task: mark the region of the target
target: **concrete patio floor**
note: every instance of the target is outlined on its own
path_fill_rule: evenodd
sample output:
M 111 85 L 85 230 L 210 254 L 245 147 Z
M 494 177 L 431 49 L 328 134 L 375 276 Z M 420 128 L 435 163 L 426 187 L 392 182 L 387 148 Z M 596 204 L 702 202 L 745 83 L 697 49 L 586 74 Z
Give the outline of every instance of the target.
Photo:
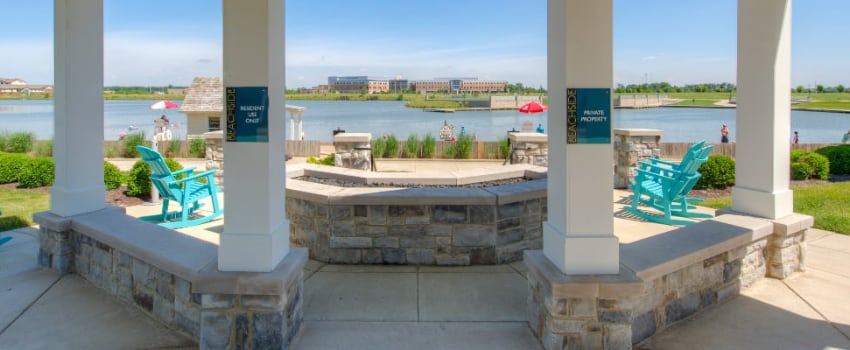
M 304 302 L 304 320 L 291 348 L 304 349 L 540 349 L 540 345 L 525 322 L 527 291 L 523 262 L 505 265 L 459 267 L 330 265 L 310 260 L 305 271 Z M 844 300 L 850 286 L 850 237 L 811 228 L 808 234 L 807 271 L 785 280 L 763 279 L 732 299 L 667 330 L 636 347 L 640 349 L 712 349 L 735 348 L 758 349 L 850 349 L 850 305 Z M 0 249 L 0 348 L 21 349 L 61 348 L 107 349 L 197 348 L 193 341 L 160 324 L 137 309 L 112 297 L 75 275 L 60 276 L 37 266 L 38 239 L 36 228 L 26 228 L 2 233 L 14 238 Z M 675 227 L 634 220 L 621 209 L 628 201 L 628 192 L 613 191 L 615 230 L 624 245 Z M 179 231 L 216 244 L 224 221 L 219 219 L 202 226 Z M 128 207 L 128 214 L 136 216 L 159 211 L 159 206 Z

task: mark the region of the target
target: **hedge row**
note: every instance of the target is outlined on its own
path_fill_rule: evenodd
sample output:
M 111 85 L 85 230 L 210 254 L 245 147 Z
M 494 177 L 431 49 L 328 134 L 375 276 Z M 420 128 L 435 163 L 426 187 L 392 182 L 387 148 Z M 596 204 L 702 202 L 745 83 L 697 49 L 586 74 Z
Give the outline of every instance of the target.
M 13 183 L 17 182 L 19 188 L 33 188 L 53 185 L 54 181 L 55 165 L 52 157 L 32 157 L 24 154 L 10 153 L 0 153 L 0 184 Z M 119 188 L 124 181 L 123 175 L 117 166 L 111 163 L 104 161 L 103 165 L 104 169 L 104 184 L 107 190 L 113 190 Z

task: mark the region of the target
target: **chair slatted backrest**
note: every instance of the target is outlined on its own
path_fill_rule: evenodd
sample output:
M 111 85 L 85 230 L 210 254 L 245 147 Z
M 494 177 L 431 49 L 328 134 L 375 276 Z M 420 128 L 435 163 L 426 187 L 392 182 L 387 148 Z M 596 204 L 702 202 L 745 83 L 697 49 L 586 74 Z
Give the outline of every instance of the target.
M 679 166 L 679 170 L 685 173 L 693 174 L 698 172 L 699 168 L 703 163 L 707 161 L 708 157 L 713 149 L 713 144 L 699 149 L 695 151 L 689 151 L 688 153 L 690 156 L 686 164 L 684 160 Z
M 161 154 L 155 150 L 139 145 L 137 149 L 141 156 L 143 161 L 149 165 L 152 173 L 150 179 L 159 192 L 161 196 L 180 202 L 182 199 L 183 192 Z

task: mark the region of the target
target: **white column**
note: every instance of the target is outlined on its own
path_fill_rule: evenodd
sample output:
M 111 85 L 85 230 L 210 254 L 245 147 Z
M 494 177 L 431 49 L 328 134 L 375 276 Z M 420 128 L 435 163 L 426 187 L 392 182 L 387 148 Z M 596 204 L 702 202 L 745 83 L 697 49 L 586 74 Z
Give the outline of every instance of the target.
M 284 0 L 259 0 L 246 2 L 237 0 L 223 0 L 223 79 L 225 87 L 267 86 L 269 95 L 268 124 L 269 142 L 224 142 L 225 161 L 227 172 L 227 186 L 225 196 L 225 222 L 219 246 L 219 269 L 223 271 L 248 271 L 267 272 L 273 270 L 289 251 L 289 224 L 285 217 L 285 161 L 284 154 L 285 120 L 286 116 L 284 94 L 285 71 L 284 38 Z
M 549 97 L 548 128 L 549 132 L 548 221 L 544 223 L 544 236 L 543 249 L 545 256 L 566 274 L 617 274 L 619 269 L 619 241 L 614 234 L 611 197 L 613 186 L 613 149 L 611 144 L 566 144 L 566 88 L 611 88 L 613 81 L 613 42 L 612 0 L 587 1 L 583 0 L 548 0 L 548 75 Z
M 737 96 L 736 183 L 732 191 L 732 210 L 775 220 L 793 213 L 793 193 L 789 188 L 790 149 L 789 145 L 790 123 L 791 0 L 738 0 L 738 33 Z
M 303 131 L 303 117 L 302 112 L 299 111 L 298 114 L 298 130 L 299 132 L 298 141 L 299 139 L 300 141 L 304 134 Z
M 52 213 L 65 217 L 98 210 L 105 207 L 105 186 L 103 180 L 103 155 L 104 125 L 103 100 L 103 0 L 54 0 L 54 145 L 55 179 L 50 198 Z
M 294 112 L 290 112 L 289 116 L 290 118 L 290 140 L 295 140 L 295 131 L 294 116 Z

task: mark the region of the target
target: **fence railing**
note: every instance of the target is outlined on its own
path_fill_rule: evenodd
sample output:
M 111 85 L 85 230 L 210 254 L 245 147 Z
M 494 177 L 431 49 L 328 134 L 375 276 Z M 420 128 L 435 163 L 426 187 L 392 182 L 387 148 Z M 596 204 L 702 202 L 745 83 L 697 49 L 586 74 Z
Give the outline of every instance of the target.
M 693 143 L 661 143 L 661 150 L 662 158 L 667 159 L 681 159 Z M 714 155 L 716 154 L 728 156 L 734 158 L 736 145 L 735 143 L 713 143 L 714 147 L 711 154 Z M 836 144 L 790 144 L 791 150 L 799 150 L 814 151 L 820 148 L 834 145 Z

